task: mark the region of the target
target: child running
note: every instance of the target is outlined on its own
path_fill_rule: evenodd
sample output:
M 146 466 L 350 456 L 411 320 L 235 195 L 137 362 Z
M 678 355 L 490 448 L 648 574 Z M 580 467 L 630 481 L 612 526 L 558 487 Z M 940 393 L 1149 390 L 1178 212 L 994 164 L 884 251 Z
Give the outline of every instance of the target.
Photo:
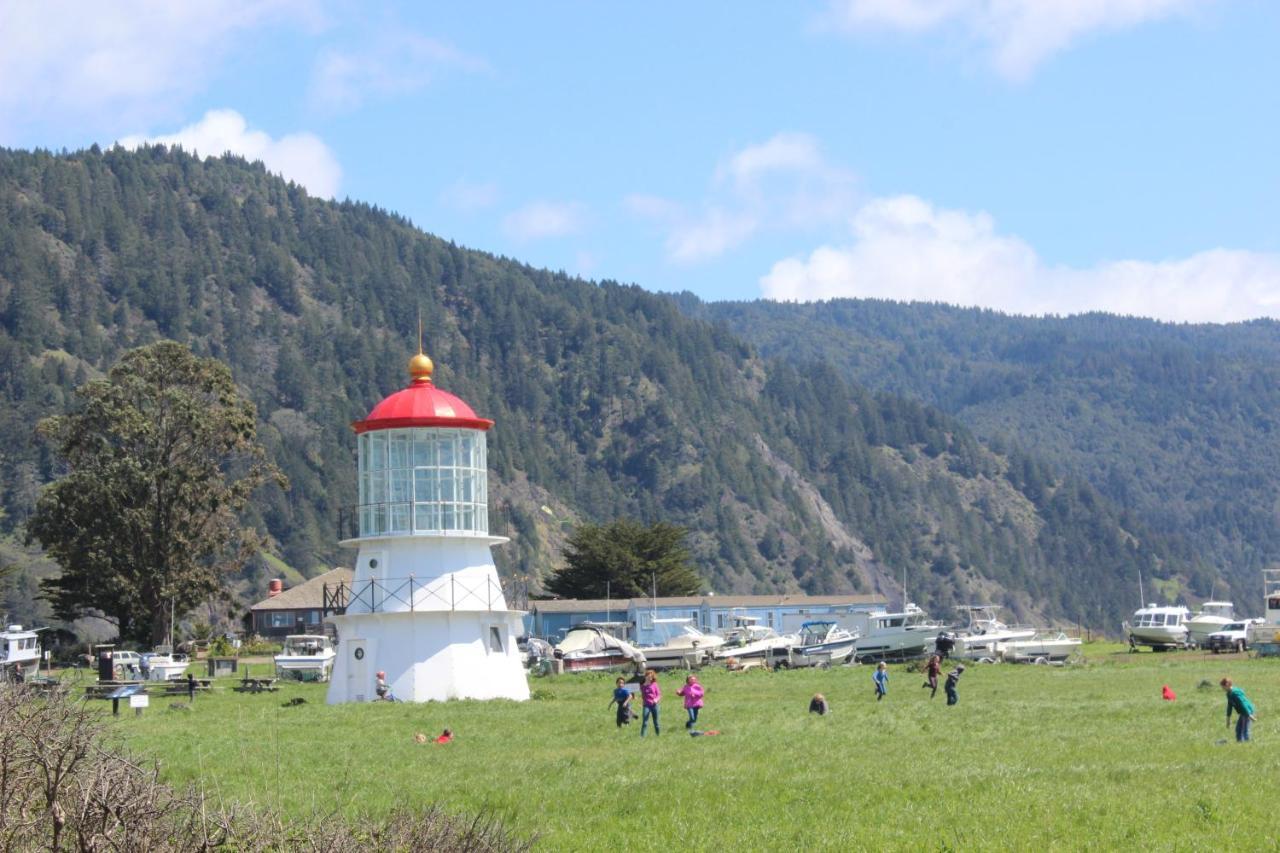
M 696 675 L 691 674 L 686 677 L 685 684 L 677 690 L 677 694 L 684 697 L 684 707 L 688 715 L 688 719 L 685 725 L 686 729 L 692 729 L 696 723 L 701 709 L 704 703 L 704 687 L 699 683 Z
M 644 737 L 651 717 L 656 737 L 660 735 L 659 720 L 659 705 L 661 698 L 661 690 L 657 680 L 656 670 L 648 669 L 645 674 L 641 687 L 642 707 L 642 725 L 640 733 Z
M 922 688 L 931 688 L 931 699 L 935 697 L 938 686 L 938 680 L 941 668 L 941 660 L 939 654 L 935 654 L 930 657 L 926 667 L 926 680 Z
M 619 676 L 615 683 L 615 688 L 609 706 L 617 704 L 616 719 L 616 724 L 619 728 L 630 723 L 632 715 L 630 703 L 633 697 L 631 692 L 625 686 L 625 679 Z
M 873 679 L 875 690 L 876 700 L 880 702 L 887 693 L 887 689 L 889 677 L 887 670 L 887 664 L 883 661 L 878 663 L 873 675 Z
M 963 673 L 965 669 L 964 664 L 958 664 L 955 669 L 948 673 L 944 687 L 947 698 L 947 705 L 954 705 L 958 703 L 957 683 L 960 677 Z

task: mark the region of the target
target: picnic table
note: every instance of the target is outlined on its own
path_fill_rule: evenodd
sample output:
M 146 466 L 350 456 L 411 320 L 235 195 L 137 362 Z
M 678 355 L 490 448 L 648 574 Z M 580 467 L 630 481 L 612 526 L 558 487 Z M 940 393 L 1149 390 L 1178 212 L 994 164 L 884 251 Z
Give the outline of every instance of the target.
M 99 681 L 85 685 L 85 695 L 87 699 L 109 699 L 123 688 L 131 688 L 130 693 L 146 692 L 146 685 L 140 681 Z
M 189 692 L 188 681 L 186 678 L 175 678 L 163 682 L 164 690 L 164 695 L 169 696 L 180 695 L 184 695 Z M 198 678 L 194 680 L 198 692 L 207 692 L 212 690 L 213 684 L 213 680 L 209 678 Z
M 275 677 L 254 677 L 246 676 L 241 679 L 241 687 L 237 689 L 243 692 L 273 692 L 278 689 Z

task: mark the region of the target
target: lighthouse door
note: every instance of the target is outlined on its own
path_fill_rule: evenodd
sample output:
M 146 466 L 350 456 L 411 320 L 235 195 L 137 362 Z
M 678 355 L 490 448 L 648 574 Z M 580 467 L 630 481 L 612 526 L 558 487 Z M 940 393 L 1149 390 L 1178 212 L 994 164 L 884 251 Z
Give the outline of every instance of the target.
M 369 701 L 373 695 L 370 664 L 374 657 L 376 649 L 376 641 L 354 638 L 347 643 L 348 653 L 347 680 L 347 696 L 357 702 Z

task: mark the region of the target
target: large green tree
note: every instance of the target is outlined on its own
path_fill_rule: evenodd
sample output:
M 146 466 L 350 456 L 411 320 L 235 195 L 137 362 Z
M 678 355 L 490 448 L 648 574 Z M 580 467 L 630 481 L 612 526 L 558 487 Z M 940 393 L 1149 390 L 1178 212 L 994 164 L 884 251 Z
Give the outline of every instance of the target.
M 224 576 L 239 570 L 260 545 L 258 534 L 240 523 L 238 516 L 255 490 L 269 479 L 287 485 L 256 440 L 255 406 L 240 396 L 227 367 L 214 359 L 201 359 L 180 343 L 164 341 L 127 352 L 106 378 L 91 381 L 76 389 L 83 403 L 73 414 L 42 420 L 38 430 L 54 442 L 69 471 L 43 491 L 28 525 L 28 538 L 38 540 L 63 571 L 43 585 L 58 617 L 69 620 L 96 611 L 117 622 L 121 638 L 156 643 L 167 635 L 171 612 L 180 614 L 220 593 Z
M 658 595 L 691 595 L 701 591 L 703 583 L 691 562 L 686 528 L 663 522 L 646 525 L 624 518 L 603 525 L 582 524 L 568 538 L 565 554 L 566 565 L 551 575 L 545 588 L 554 595 L 570 598 L 603 598 L 607 593 L 616 597 L 648 596 L 655 588 Z

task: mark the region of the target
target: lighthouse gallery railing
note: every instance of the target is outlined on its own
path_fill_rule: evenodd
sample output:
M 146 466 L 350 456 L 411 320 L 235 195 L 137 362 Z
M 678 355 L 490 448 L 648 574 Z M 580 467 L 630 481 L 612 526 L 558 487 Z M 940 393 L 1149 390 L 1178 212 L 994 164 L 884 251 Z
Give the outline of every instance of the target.
M 404 578 L 374 579 L 323 585 L 323 610 L 325 614 L 348 612 L 354 608 L 356 612 L 402 612 L 454 610 L 468 611 L 506 609 L 504 591 L 501 585 L 488 578 L 471 580 L 461 579 L 453 574 L 421 578 L 412 575 Z

